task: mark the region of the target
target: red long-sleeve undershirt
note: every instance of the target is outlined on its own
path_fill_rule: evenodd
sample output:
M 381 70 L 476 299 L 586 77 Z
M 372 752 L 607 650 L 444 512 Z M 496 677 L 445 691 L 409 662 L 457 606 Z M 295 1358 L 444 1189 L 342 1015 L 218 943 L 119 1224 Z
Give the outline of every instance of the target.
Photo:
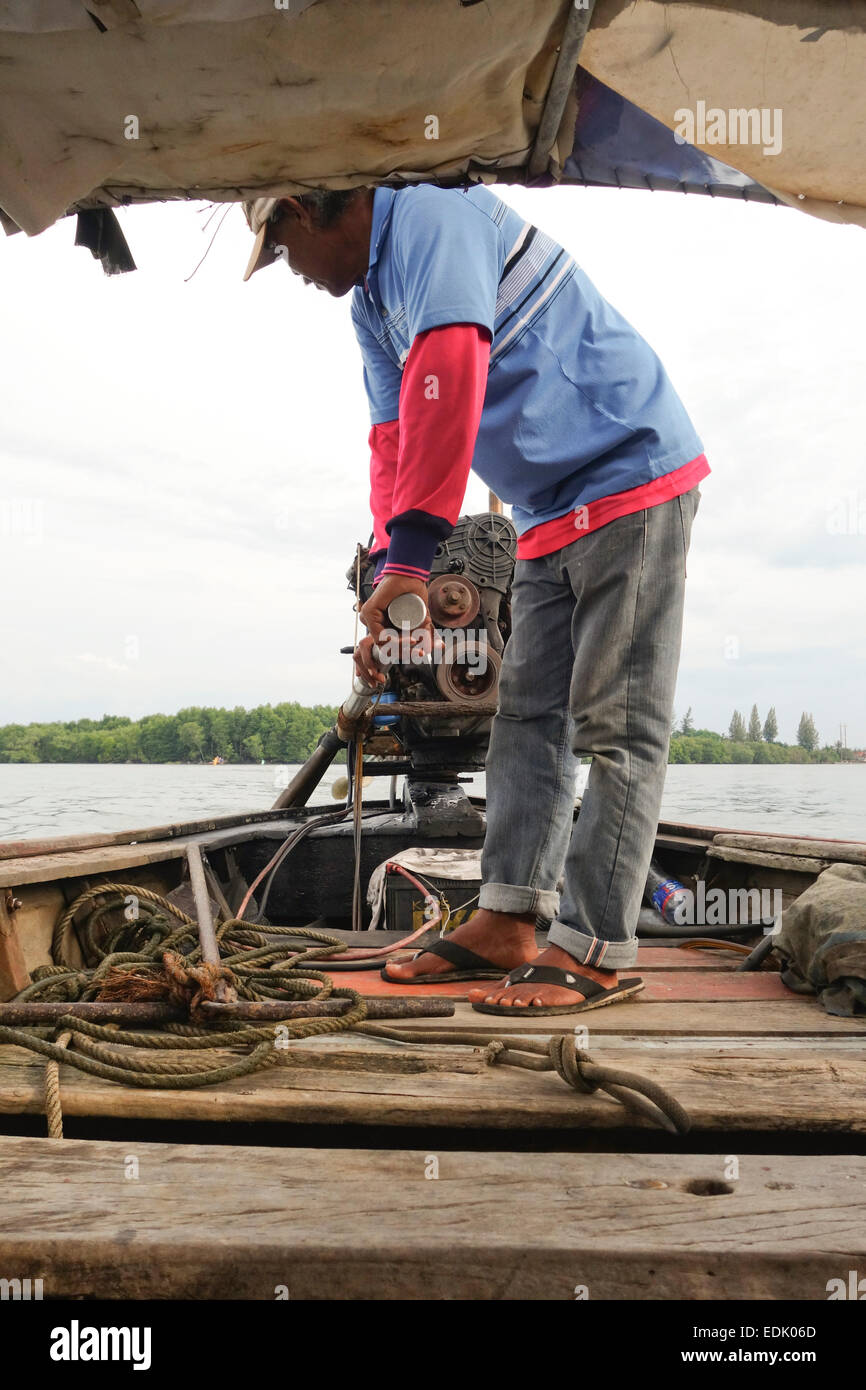
M 371 508 L 374 524 L 374 554 L 377 559 L 377 576 L 395 573 L 426 581 L 438 544 L 449 535 L 460 513 L 471 464 L 486 390 L 490 342 L 488 331 L 473 324 L 451 324 L 420 333 L 413 342 L 403 370 L 398 419 L 372 426 L 369 439 L 371 451 Z

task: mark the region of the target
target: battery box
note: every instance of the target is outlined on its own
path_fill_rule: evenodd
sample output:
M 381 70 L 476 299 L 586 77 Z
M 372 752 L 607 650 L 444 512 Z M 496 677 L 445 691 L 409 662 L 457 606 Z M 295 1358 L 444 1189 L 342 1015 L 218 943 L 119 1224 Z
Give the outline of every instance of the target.
M 400 875 L 388 874 L 385 885 L 385 929 L 407 935 L 423 926 L 425 902 L 423 896 L 417 888 Z M 481 884 L 480 880 L 458 880 L 424 875 L 434 897 L 445 899 L 451 912 L 449 928 L 459 926 L 477 907 Z

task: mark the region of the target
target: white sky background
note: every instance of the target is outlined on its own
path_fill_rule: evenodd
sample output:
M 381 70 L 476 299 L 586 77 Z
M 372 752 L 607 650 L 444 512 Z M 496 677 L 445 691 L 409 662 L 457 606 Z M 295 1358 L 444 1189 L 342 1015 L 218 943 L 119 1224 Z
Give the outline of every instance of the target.
M 368 538 L 367 411 L 347 300 L 333 301 L 276 266 L 240 282 L 251 242 L 239 207 L 230 211 L 204 266 L 185 284 L 215 227 L 194 204 L 131 208 L 119 213 L 139 271 L 108 279 L 86 250 L 73 247 L 74 218 L 33 239 L 0 239 L 0 583 L 0 723 L 175 711 L 188 704 L 246 705 L 287 700 L 339 703 L 348 689 L 350 662 L 337 651 L 352 640 L 354 619 L 344 577 L 357 540 Z M 569 248 L 600 288 L 658 350 L 700 431 L 711 466 L 693 536 L 677 714 L 692 706 L 697 725 L 726 730 L 733 709 L 777 707 L 781 738 L 793 742 L 801 710 L 813 711 L 822 741 L 834 741 L 845 722 L 849 746 L 866 745 L 866 484 L 864 480 L 864 233 L 788 210 L 677 195 L 578 189 L 512 190 L 503 196 Z M 473 478 L 465 510 L 485 510 L 487 490 Z

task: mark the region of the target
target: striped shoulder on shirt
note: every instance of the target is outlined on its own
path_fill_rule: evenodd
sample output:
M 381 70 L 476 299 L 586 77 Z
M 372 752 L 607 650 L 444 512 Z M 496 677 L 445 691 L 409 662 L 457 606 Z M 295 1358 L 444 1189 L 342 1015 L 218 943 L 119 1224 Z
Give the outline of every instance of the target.
M 521 227 L 520 232 L 507 254 L 499 284 L 495 309 L 494 340 L 490 358 L 491 366 L 514 344 L 521 333 L 576 269 L 575 262 L 559 244 L 528 221 Z

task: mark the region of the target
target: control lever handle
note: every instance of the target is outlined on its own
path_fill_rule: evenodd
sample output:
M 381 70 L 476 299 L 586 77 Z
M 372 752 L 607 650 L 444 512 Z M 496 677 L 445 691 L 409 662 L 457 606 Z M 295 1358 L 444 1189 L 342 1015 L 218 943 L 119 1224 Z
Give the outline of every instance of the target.
M 389 605 L 387 615 L 389 622 L 399 631 L 406 629 L 414 630 L 422 625 L 427 619 L 427 606 L 422 597 L 414 593 L 408 592 L 397 596 Z M 340 718 L 347 721 L 357 719 L 369 705 L 373 696 L 378 693 L 381 687 L 370 683 L 357 674 L 353 681 L 352 692 L 341 708 Z M 374 644 L 371 654 L 383 670 L 387 670 L 387 664 L 383 660 L 378 647 Z
M 401 633 L 408 628 L 411 631 L 421 627 L 427 618 L 427 606 L 421 596 L 410 592 L 396 596 L 387 609 L 387 616 L 390 624 Z M 387 669 L 387 664 L 382 657 L 378 646 L 374 645 L 372 649 L 372 655 L 383 671 Z
M 388 606 L 388 619 L 395 628 L 400 629 L 407 625 L 411 629 L 415 629 L 421 626 L 427 619 L 427 606 L 423 598 L 416 593 L 406 592 L 395 597 Z

